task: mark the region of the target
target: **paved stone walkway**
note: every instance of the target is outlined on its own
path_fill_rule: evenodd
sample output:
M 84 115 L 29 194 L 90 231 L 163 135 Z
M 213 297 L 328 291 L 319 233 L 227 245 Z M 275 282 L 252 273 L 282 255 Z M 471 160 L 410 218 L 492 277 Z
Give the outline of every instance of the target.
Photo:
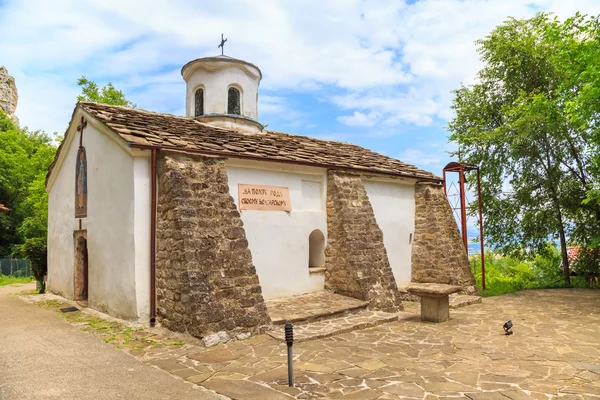
M 163 371 L 144 364 L 93 336 L 87 334 L 75 326 L 65 323 L 57 314 L 24 302 L 12 293 L 35 290 L 35 283 L 18 286 L 0 286 L 0 400 L 146 400 L 150 399 L 207 400 L 226 400 L 227 398 L 177 378 Z M 93 321 L 98 329 L 102 320 Z
M 137 339 L 127 343 L 117 338 L 109 341 L 136 357 L 184 379 L 235 399 L 313 399 L 330 398 L 359 399 L 391 399 L 410 398 L 430 400 L 462 397 L 473 399 L 550 399 L 558 396 L 562 399 L 600 399 L 600 290 L 569 289 L 523 291 L 515 294 L 485 299 L 481 303 L 450 311 L 451 320 L 441 324 L 419 322 L 418 303 L 406 303 L 405 311 L 413 313 L 414 317 L 332 337 L 293 345 L 296 388 L 286 387 L 286 346 L 265 334 L 205 349 L 191 342 L 174 347 L 147 339 L 156 334 L 143 330 L 134 332 Z M 503 334 L 502 324 L 509 319 L 514 323 L 514 334 L 508 337 Z M 116 337 L 109 328 L 90 332 L 105 339 Z

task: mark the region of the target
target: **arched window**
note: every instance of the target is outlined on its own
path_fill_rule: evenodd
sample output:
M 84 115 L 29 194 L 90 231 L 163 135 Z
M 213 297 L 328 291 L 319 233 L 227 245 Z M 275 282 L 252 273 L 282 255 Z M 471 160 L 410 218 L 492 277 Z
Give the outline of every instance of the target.
M 309 236 L 309 268 L 320 267 L 325 267 L 325 241 L 324 234 L 318 229 L 311 232 Z
M 75 218 L 83 218 L 87 217 L 87 201 L 88 197 L 87 190 L 87 161 L 85 147 L 80 146 L 77 154 L 75 178 Z
M 230 87 L 228 90 L 228 109 L 227 114 L 241 115 L 240 98 L 240 92 L 238 89 L 234 87 Z
M 204 92 L 203 88 L 200 88 L 196 90 L 195 95 L 195 117 L 204 115 Z

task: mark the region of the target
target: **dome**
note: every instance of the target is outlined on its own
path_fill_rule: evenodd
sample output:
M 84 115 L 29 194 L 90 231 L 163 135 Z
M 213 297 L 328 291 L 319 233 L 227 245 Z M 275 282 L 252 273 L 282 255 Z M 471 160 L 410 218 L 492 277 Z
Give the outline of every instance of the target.
M 243 131 L 261 132 L 263 127 L 258 121 L 258 87 L 262 78 L 262 73 L 258 67 L 245 61 L 225 56 L 210 57 L 200 58 L 189 62 L 182 67 L 181 73 L 186 85 L 186 116 L 214 126 Z

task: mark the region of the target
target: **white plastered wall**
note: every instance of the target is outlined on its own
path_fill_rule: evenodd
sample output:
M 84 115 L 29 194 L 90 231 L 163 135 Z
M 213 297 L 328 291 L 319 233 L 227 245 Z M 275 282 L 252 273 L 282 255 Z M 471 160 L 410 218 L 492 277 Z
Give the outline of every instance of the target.
M 136 304 L 136 287 L 139 291 L 145 283 L 149 287 L 149 278 L 145 279 L 144 275 L 149 275 L 148 258 L 142 255 L 149 252 L 149 223 L 142 220 L 150 218 L 143 208 L 135 213 L 135 203 L 149 205 L 149 190 L 145 189 L 148 179 L 141 179 L 134 185 L 134 176 L 139 177 L 149 172 L 148 160 L 145 156 L 136 162 L 125 144 L 120 138 L 86 115 L 88 123 L 83 136 L 83 144 L 86 150 L 88 201 L 87 218 L 82 218 L 81 229 L 87 230 L 88 262 L 88 298 L 89 306 L 120 318 L 136 320 L 146 304 Z M 79 229 L 79 220 L 74 217 L 75 183 L 75 161 L 79 143 L 79 135 L 71 125 L 63 150 L 64 159 L 60 158 L 54 169 L 48 188 L 49 194 L 48 253 L 48 290 L 73 299 L 74 291 L 73 283 L 74 249 L 73 232 Z M 79 121 L 83 112 L 77 110 L 72 121 Z M 134 188 L 143 188 L 138 197 L 134 196 Z M 139 275 L 138 280 L 139 289 L 136 285 L 136 271 Z M 136 221 L 141 224 L 134 230 Z M 140 263 L 136 266 L 136 255 Z M 147 292 L 139 294 L 147 296 Z
M 370 200 L 377 223 L 382 231 L 384 244 L 397 285 L 402 288 L 411 282 L 411 253 L 412 249 L 411 238 L 414 233 L 414 215 L 415 210 L 414 189 L 414 183 L 410 182 L 386 180 L 363 179 L 363 184 Z
M 309 272 L 309 236 L 313 230 L 318 229 L 324 234 L 326 241 L 327 225 L 325 207 L 326 181 L 326 170 L 317 168 L 290 166 L 272 163 L 246 162 L 227 160 L 227 170 L 230 193 L 239 209 L 238 192 L 238 184 L 252 184 L 289 187 L 292 212 L 243 210 L 241 214 L 249 246 L 265 299 L 283 297 L 323 290 L 323 276 L 312 276 Z
M 135 152 L 134 163 L 134 230 L 135 252 L 135 288 L 136 294 L 137 316 L 141 323 L 149 321 L 150 301 L 150 232 L 151 210 L 151 196 L 150 191 L 152 171 L 151 164 L 150 151 Z

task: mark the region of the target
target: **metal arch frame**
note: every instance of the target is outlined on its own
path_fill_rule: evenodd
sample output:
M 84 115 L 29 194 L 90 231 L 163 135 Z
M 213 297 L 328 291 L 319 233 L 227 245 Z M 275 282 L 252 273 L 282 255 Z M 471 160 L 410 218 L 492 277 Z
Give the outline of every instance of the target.
M 479 166 L 463 163 L 451 162 L 443 168 L 443 183 L 444 193 L 447 198 L 446 175 L 447 172 L 457 172 L 459 175 L 459 183 L 461 231 L 464 246 L 468 256 L 467 216 L 466 209 L 467 208 L 465 185 L 465 172 L 476 171 L 477 175 L 477 186 L 478 208 L 480 243 L 482 278 L 482 288 L 485 292 L 486 287 L 485 280 L 485 258 L 483 234 L 482 206 L 480 176 L 480 170 Z

